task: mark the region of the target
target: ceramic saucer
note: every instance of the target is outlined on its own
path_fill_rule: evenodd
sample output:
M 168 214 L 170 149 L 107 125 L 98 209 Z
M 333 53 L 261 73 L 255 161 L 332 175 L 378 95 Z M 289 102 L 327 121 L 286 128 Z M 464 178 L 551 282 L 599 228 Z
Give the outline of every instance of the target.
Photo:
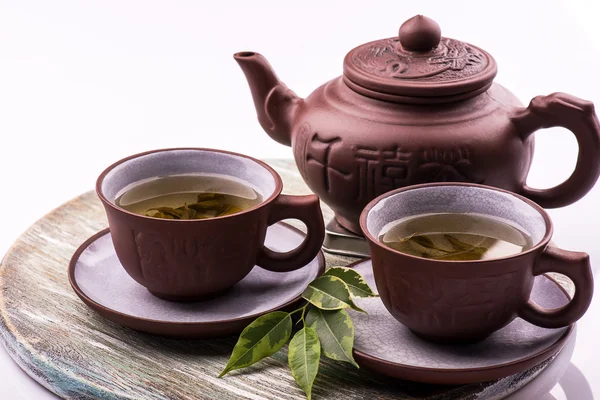
M 535 326 L 518 318 L 483 341 L 474 344 L 454 346 L 431 343 L 417 337 L 407 328 L 392 317 L 379 298 L 361 299 L 359 304 L 368 314 L 353 312 L 352 317 L 355 327 L 355 337 L 354 352 L 358 364 L 379 373 L 396 378 L 435 384 L 449 384 L 453 385 L 474 383 L 498 379 L 524 371 L 548 359 L 560 351 L 573 331 L 575 326 L 558 329 L 546 329 Z M 569 301 L 568 295 L 557 282 L 543 275 L 536 277 L 532 293 L 532 299 L 543 307 L 556 308 L 563 306 Z M 350 266 L 363 275 L 371 287 L 376 288 L 370 258 Z
M 142 286 L 133 280 L 122 267 L 115 253 L 109 229 L 105 229 L 85 241 L 74 254 L 69 265 L 69 280 L 76 294 L 90 307 L 103 317 L 116 323 L 143 332 L 181 338 L 204 338 L 225 336 L 239 333 L 247 325 L 260 315 L 291 306 L 300 299 L 301 294 L 310 282 L 324 272 L 325 262 L 322 252 L 306 266 L 295 271 L 284 273 L 271 272 L 256 266 L 245 278 L 219 297 L 197 303 L 179 303 L 162 300 L 152 295 Z M 284 252 L 292 249 L 301 243 L 305 235 L 300 231 L 284 223 L 278 223 L 268 228 L 265 245 L 274 250 Z

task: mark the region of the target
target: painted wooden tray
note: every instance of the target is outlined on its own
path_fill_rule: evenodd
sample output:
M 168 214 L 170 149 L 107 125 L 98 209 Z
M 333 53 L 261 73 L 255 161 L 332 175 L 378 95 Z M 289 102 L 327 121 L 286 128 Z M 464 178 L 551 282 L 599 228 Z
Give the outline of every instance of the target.
M 70 201 L 47 215 L 26 231 L 7 253 L 0 267 L 0 336 L 12 357 L 34 379 L 64 399 L 152 399 L 161 400 L 192 399 L 303 399 L 304 395 L 297 387 L 288 371 L 286 354 L 281 352 L 248 369 L 232 373 L 222 380 L 216 377 L 226 363 L 235 342 L 236 337 L 214 340 L 173 340 L 138 333 L 105 320 L 87 307 L 70 288 L 66 273 L 69 259 L 80 244 L 93 234 L 107 226 L 103 210 L 94 193 L 89 192 Z M 499 381 L 461 387 L 439 387 L 391 380 L 341 363 L 323 360 L 313 392 L 314 399 L 405 399 L 412 398 L 427 399 L 500 398 L 518 389 L 538 374 L 545 365 Z M 288 193 L 309 193 L 291 161 L 270 161 L 282 176 Z M 328 255 L 328 265 L 344 265 L 356 260 Z M 332 211 L 323 207 L 328 219 Z

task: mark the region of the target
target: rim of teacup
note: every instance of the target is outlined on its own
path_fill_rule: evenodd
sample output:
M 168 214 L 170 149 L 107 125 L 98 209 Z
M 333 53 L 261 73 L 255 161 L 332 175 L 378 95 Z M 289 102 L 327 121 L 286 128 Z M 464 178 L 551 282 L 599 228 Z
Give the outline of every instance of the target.
M 169 223 L 198 223 L 214 221 L 238 217 L 265 207 L 279 196 L 283 189 L 283 183 L 281 178 L 277 172 L 266 163 L 251 156 L 229 151 L 217 149 L 193 147 L 179 147 L 175 148 L 165 148 L 147 151 L 131 155 L 115 162 L 105 169 L 99 176 L 96 181 L 95 192 L 104 204 L 119 212 L 129 215 L 133 217 Z M 174 152 L 177 151 L 194 151 L 218 153 L 243 158 L 251 161 L 259 165 L 272 175 L 275 183 L 275 187 L 271 195 L 256 205 L 237 213 L 228 215 L 204 219 L 182 220 L 175 220 L 156 218 L 131 212 L 117 205 L 105 196 L 102 189 L 102 185 L 106 176 L 118 166 L 134 159 L 161 152 Z
M 436 182 L 409 186 L 387 192 L 377 197 L 367 204 L 361 213 L 359 222 L 362 233 L 372 245 L 376 246 L 385 251 L 387 251 L 412 259 L 434 263 L 469 264 L 477 264 L 494 262 L 522 257 L 537 251 L 541 248 L 546 247 L 550 241 L 553 234 L 553 224 L 549 215 L 542 207 L 533 201 L 521 195 L 507 190 L 485 185 L 472 183 L 452 182 Z M 543 218 L 545 225 L 545 232 L 542 238 L 533 246 L 529 249 L 512 255 L 485 260 L 437 260 L 420 257 L 401 252 L 394 249 L 383 244 L 371 234 L 367 226 L 368 215 L 373 208 L 382 201 L 387 198 L 403 192 L 426 188 L 445 187 L 443 186 L 462 187 L 467 187 L 500 192 L 514 197 L 530 206 L 538 212 Z

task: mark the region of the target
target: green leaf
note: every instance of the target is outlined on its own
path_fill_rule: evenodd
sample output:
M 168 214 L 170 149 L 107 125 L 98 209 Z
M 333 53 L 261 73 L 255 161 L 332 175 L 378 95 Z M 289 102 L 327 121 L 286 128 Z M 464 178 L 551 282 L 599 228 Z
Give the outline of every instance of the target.
M 157 211 L 166 215 L 170 215 L 171 216 L 175 219 L 180 219 L 181 217 L 181 211 L 174 209 L 170 207 L 160 207 L 156 208 L 152 208 L 147 210 L 148 211 Z
M 249 366 L 268 356 L 274 354 L 284 346 L 290 338 L 292 330 L 292 321 L 289 313 L 277 311 L 262 316 L 258 318 L 246 327 L 241 333 L 226 367 L 218 377 L 221 377 L 233 370 Z
M 207 200 L 211 200 L 216 198 L 220 198 L 225 197 L 221 194 L 209 192 L 205 192 L 207 193 L 199 193 L 197 196 L 197 202 L 201 202 Z
M 215 200 L 207 200 L 199 202 L 190 204 L 189 203 L 188 207 L 193 208 L 197 211 L 200 211 L 210 209 L 220 209 L 223 207 L 223 203 L 221 201 Z
M 294 335 L 289 345 L 288 360 L 292 375 L 299 386 L 306 394 L 308 400 L 310 400 L 314 380 L 318 372 L 321 348 L 319 338 L 316 331 L 312 328 L 308 327 L 304 327 Z
M 344 281 L 348 287 L 352 296 L 364 298 L 373 297 L 379 297 L 369 286 L 361 275 L 353 269 L 344 267 L 332 267 L 325 272 L 324 275 L 337 277 Z
M 326 310 L 336 310 L 346 308 L 351 308 L 363 312 L 364 311 L 355 305 L 351 297 L 350 290 L 343 280 L 335 276 L 324 275 L 312 281 L 304 291 L 302 297 L 318 308 Z
M 435 245 L 431 239 L 425 236 L 411 236 L 410 238 L 405 240 L 412 241 L 423 247 L 430 249 L 440 250 L 441 249 L 437 249 Z
M 219 214 L 219 216 L 224 216 L 234 214 L 243 211 L 241 208 L 233 205 L 229 205 L 226 209 Z
M 444 238 L 453 246 L 453 251 L 468 251 L 474 248 L 475 246 L 466 243 L 461 241 L 458 239 L 448 234 L 444 234 Z
M 182 207 L 180 207 L 182 213 L 181 218 L 183 220 L 187 220 L 192 218 L 195 214 L 195 210 L 188 208 L 187 205 L 183 204 L 185 205 Z
M 349 363 L 359 368 L 353 357 L 352 352 L 354 341 L 354 326 L 349 314 L 346 310 L 326 311 L 311 307 L 305 318 L 305 323 L 316 331 L 320 340 L 323 353 L 329 358 L 335 360 Z

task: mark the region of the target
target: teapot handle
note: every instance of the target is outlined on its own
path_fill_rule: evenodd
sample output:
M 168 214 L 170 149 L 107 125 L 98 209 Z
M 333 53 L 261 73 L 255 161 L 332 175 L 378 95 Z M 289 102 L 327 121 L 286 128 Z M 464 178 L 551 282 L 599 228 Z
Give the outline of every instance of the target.
M 600 124 L 594 110 L 594 105 L 590 102 L 565 93 L 554 93 L 546 96 L 538 96 L 532 99 L 528 107 L 518 110 L 511 118 L 523 140 L 527 138 L 539 129 L 559 126 L 570 130 L 576 137 L 579 148 L 579 152 L 575 169 L 569 178 L 557 186 L 547 189 L 537 189 L 529 187 L 524 182 L 520 193 L 534 201 L 545 208 L 553 208 L 565 206 L 575 202 L 580 199 L 592 189 L 600 174 Z

